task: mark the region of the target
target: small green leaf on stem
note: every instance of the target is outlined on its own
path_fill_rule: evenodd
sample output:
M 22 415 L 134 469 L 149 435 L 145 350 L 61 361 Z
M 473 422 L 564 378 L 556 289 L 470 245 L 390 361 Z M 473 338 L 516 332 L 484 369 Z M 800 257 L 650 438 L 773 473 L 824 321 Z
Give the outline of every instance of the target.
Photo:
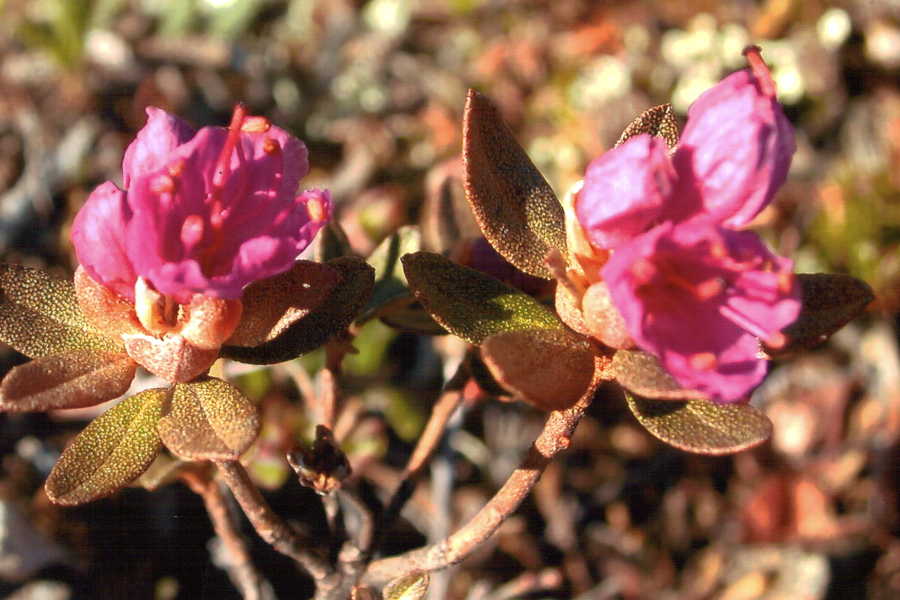
M 162 447 L 156 429 L 165 403 L 171 393 L 170 389 L 157 388 L 144 391 L 121 402 L 104 413 L 87 426 L 65 450 L 45 483 L 45 491 L 52 502 L 64 505 L 80 504 L 112 494 L 130 483 L 146 470 Z
M 669 444 L 684 451 L 700 454 L 717 455 L 733 454 L 759 445 L 770 437 L 773 427 L 768 417 L 750 406 L 738 404 L 724 405 L 715 404 L 707 400 L 691 400 L 684 402 L 646 399 L 625 392 L 628 405 L 639 421 L 652 435 Z
M 422 600 L 427 593 L 430 581 L 430 577 L 428 572 L 419 571 L 411 573 L 396 579 L 387 584 L 384 589 L 382 594 L 383 600 Z

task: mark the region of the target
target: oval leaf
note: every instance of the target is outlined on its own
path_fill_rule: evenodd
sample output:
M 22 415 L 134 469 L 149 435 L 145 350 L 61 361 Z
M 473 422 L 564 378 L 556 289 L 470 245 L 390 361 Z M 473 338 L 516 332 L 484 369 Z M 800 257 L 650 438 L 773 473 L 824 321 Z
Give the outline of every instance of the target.
M 430 577 L 428 572 L 422 571 L 417 571 L 398 578 L 392 581 L 386 585 L 382 593 L 383 600 L 422 600 L 427 594 L 430 582 Z
M 174 389 L 171 411 L 159 421 L 159 435 L 166 447 L 180 457 L 195 460 L 232 460 L 238 458 L 257 438 L 260 428 L 260 419 L 255 405 L 235 387 L 220 379 L 207 377 L 193 382 L 177 384 Z
M 698 391 L 684 388 L 665 371 L 656 356 L 640 351 L 633 351 L 619 350 L 612 359 L 616 380 L 626 389 L 643 398 L 666 400 L 679 400 L 706 399 L 706 396 Z
M 672 106 L 669 103 L 653 107 L 645 111 L 627 127 L 613 147 L 618 147 L 630 138 L 642 134 L 647 134 L 661 138 L 665 141 L 670 152 L 674 151 L 678 144 L 680 136 L 677 123 Z
M 148 389 L 124 400 L 105 412 L 86 427 L 65 450 L 45 483 L 45 491 L 52 502 L 64 505 L 80 504 L 109 495 L 128 485 L 148 468 L 161 448 L 157 427 L 163 408 L 171 389 Z
M 86 349 L 120 353 L 123 349 L 122 342 L 105 336 L 85 319 L 77 303 L 74 285 L 68 280 L 51 276 L 39 270 L 14 265 L 0 264 L 0 339 L 32 359 L 70 351 Z
M 549 411 L 571 408 L 585 392 L 593 379 L 595 354 L 590 343 L 583 337 L 565 330 L 543 330 L 504 332 L 484 339 L 481 349 L 482 358 L 494 377 L 499 383 L 539 409 Z
M 796 351 L 815 347 L 862 312 L 874 298 L 873 290 L 866 282 L 846 274 L 796 274 L 801 291 L 801 313 L 796 322 L 782 331 L 787 338 L 787 344 L 777 350 L 763 345 L 763 349 L 768 356 L 775 357 L 786 355 Z
M 630 408 L 640 422 L 652 435 L 669 444 L 684 451 L 700 454 L 713 455 L 731 454 L 755 447 L 769 438 L 773 429 L 772 422 L 762 413 L 748 405 L 719 405 L 706 400 L 692 400 L 685 402 L 647 399 L 632 395 L 626 391 L 625 395 Z
M 479 272 L 457 264 L 441 255 L 425 252 L 419 252 L 401 257 L 407 279 L 417 298 L 438 323 L 457 336 L 479 347 L 485 338 L 502 332 L 541 329 L 563 330 L 563 326 L 554 314 L 536 300 L 501 282 Z
M 469 90 L 464 116 L 463 148 L 464 180 L 466 195 L 484 234 L 498 252 L 512 264 L 530 275 L 551 279 L 553 275 L 544 267 L 544 260 L 551 248 L 558 249 L 563 256 L 567 256 L 564 211 L 552 189 L 521 147 L 493 104 L 482 94 Z
M 254 347 L 245 347 L 225 344 L 220 351 L 221 357 L 252 364 L 272 364 L 287 361 L 317 349 L 351 324 L 371 295 L 374 282 L 374 269 L 361 259 L 353 257 L 345 257 L 332 260 L 327 263 L 341 278 L 323 301 L 305 316 L 293 323 L 272 340 Z
M 245 288 L 241 299 L 243 310 L 240 322 L 231 337 L 225 342 L 229 345 L 251 347 L 272 341 L 294 323 L 306 316 L 324 300 L 340 279 L 338 273 L 326 265 L 309 261 L 302 260 L 296 262 L 290 270 L 279 275 L 255 282 Z
M 0 410 L 13 412 L 34 411 L 88 407 L 116 398 L 126 393 L 135 374 L 137 365 L 128 355 L 93 350 L 83 350 L 36 359 L 12 369 L 0 384 Z

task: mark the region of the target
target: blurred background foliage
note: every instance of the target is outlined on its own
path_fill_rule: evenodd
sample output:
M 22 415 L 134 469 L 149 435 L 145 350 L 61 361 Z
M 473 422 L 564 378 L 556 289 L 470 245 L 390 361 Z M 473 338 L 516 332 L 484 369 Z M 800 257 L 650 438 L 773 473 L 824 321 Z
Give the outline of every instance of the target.
M 900 352 L 900 6 L 888 0 L 613 0 L 0 0 L 0 258 L 70 275 L 76 263 L 67 234 L 73 215 L 98 183 L 121 180 L 121 155 L 145 120 L 145 106 L 160 106 L 197 126 L 224 125 L 238 100 L 302 138 L 310 148 L 311 172 L 301 185 L 331 188 L 352 248 L 365 257 L 397 227 L 418 221 L 434 174 L 458 171 L 463 104 L 469 87 L 489 95 L 560 197 L 643 109 L 671 101 L 682 123 L 693 99 L 744 63 L 739 51 L 749 42 L 759 43 L 773 71 L 785 110 L 797 130 L 797 150 L 787 184 L 754 226 L 801 271 L 847 272 L 870 282 L 878 298 L 867 315 L 818 351 L 779 365 L 752 400 L 776 422 L 776 438 L 762 450 L 721 459 L 690 457 L 661 446 L 636 427 L 613 389 L 581 426 L 571 451 L 546 474 L 535 496 L 472 563 L 434 585 L 457 597 L 511 598 L 522 592 L 568 598 L 592 589 L 592 598 L 891 598 L 900 593 Z M 0 570 L 0 591 L 13 591 L 41 581 L 63 581 L 76 598 L 171 598 L 234 597 L 222 573 L 208 566 L 210 529 L 191 494 L 174 485 L 149 496 L 138 490 L 73 511 L 58 511 L 41 500 L 39 484 L 61 449 L 90 414 L 2 416 L 2 507 L 27 529 L 41 559 Z M 455 341 L 419 339 L 371 321 L 355 341 L 360 353 L 347 361 L 345 420 L 338 423 L 356 470 L 376 492 L 391 487 L 441 385 L 441 359 Z M 500 484 L 532 439 L 543 417 L 524 406 L 474 402 L 454 428 L 433 474 L 431 492 L 414 501 L 395 544 L 407 548 L 464 518 Z M 272 495 L 273 505 L 315 529 L 323 518 L 316 499 L 294 483 L 283 455 L 298 440 L 310 441 L 315 421 L 299 400 L 312 392 L 321 355 L 314 355 L 266 371 L 233 370 L 241 387 L 264 407 L 265 425 L 254 455 L 254 476 Z M 285 588 L 297 575 L 275 558 L 267 577 Z M 0 535 L 0 555 L 28 556 L 7 535 Z M 21 359 L 8 349 L 1 355 L 4 370 Z

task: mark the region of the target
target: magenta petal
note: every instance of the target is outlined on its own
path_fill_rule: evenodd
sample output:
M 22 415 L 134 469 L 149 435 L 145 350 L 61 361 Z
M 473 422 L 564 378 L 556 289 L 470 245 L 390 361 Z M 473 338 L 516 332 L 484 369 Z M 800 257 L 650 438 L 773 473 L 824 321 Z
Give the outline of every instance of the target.
M 575 207 L 577 217 L 592 243 L 598 248 L 610 249 L 644 232 L 662 216 L 666 201 L 671 192 L 675 174 L 667 156 L 667 147 L 662 139 L 644 134 L 632 138 L 620 146 L 604 154 L 589 165 Z
M 154 107 L 147 107 L 148 120 L 145 126 L 139 131 L 135 140 L 128 146 L 123 159 L 123 184 L 128 190 L 134 177 L 142 173 L 161 167 L 166 160 L 169 153 L 176 148 L 192 139 L 196 132 L 185 121 L 162 110 Z
M 764 93 L 755 75 L 745 70 L 730 76 L 703 94 L 690 108 L 687 123 L 673 161 L 679 178 L 676 194 L 682 201 L 693 202 L 699 197 L 704 211 L 728 228 L 736 229 L 746 226 L 772 199 L 777 190 L 785 181 L 795 147 L 792 127 L 775 99 Z
M 134 284 L 137 277 L 125 252 L 126 227 L 131 215 L 131 211 L 126 201 L 126 193 L 120 190 L 112 182 L 106 182 L 94 190 L 85 204 L 75 217 L 70 235 L 79 261 L 89 275 L 96 281 L 110 288 L 123 297 L 134 300 Z
M 800 307 L 797 286 L 792 284 L 791 262 L 773 255 L 754 233 L 737 232 L 717 227 L 708 219 L 688 221 L 677 225 L 664 224 L 619 247 L 601 272 L 634 340 L 641 348 L 658 356 L 666 370 L 685 387 L 702 391 L 715 401 L 732 402 L 745 397 L 765 376 L 765 363 L 758 355 L 758 338 L 770 338 L 798 318 Z

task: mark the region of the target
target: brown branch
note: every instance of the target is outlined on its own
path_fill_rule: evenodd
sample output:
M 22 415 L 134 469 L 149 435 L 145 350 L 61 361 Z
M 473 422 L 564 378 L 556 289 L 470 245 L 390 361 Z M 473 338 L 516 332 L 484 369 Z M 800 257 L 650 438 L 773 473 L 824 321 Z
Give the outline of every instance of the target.
M 237 461 L 215 461 L 226 482 L 254 528 L 263 540 L 280 552 L 296 560 L 318 583 L 333 575 L 333 570 L 325 557 L 324 549 L 308 536 L 302 535 L 286 523 L 274 513 L 251 480 L 243 466 Z
M 499 491 L 470 521 L 456 532 L 441 542 L 396 556 L 373 562 L 369 565 L 364 580 L 369 585 L 380 586 L 388 581 L 411 571 L 429 571 L 446 568 L 463 560 L 498 530 L 501 525 L 518 507 L 535 485 L 541 473 L 553 457 L 568 446 L 572 435 L 601 382 L 605 359 L 596 357 L 594 378 L 588 390 L 571 409 L 551 413 L 541 433 L 529 450 L 520 467 L 516 469 Z
M 182 481 L 201 497 L 212 522 L 216 534 L 222 541 L 228 554 L 230 563 L 227 569 L 233 581 L 240 591 L 245 600 L 261 600 L 264 596 L 262 589 L 263 581 L 252 562 L 244 539 L 235 526 L 233 518 L 220 488 L 215 482 L 196 472 L 186 470 L 179 475 Z

